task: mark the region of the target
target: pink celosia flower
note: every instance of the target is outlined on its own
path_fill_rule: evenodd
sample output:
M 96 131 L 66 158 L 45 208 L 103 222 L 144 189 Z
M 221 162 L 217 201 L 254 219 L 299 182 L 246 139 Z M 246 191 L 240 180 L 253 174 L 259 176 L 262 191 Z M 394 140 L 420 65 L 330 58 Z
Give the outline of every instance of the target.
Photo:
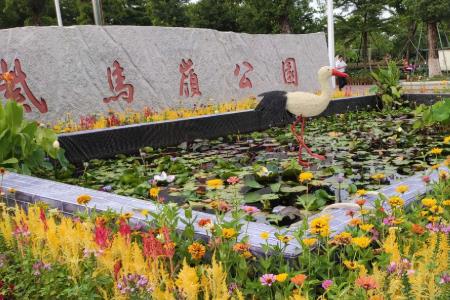
M 262 285 L 271 286 L 276 280 L 276 276 L 273 274 L 265 274 L 261 276 L 260 279 Z

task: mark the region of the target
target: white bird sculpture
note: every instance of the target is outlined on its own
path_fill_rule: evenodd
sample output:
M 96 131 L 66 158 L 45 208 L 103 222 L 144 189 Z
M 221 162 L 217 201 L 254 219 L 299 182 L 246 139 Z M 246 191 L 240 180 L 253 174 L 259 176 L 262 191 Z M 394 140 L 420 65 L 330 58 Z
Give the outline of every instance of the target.
M 329 80 L 331 76 L 348 77 L 348 74 L 340 72 L 333 68 L 325 66 L 318 70 L 318 80 L 321 87 L 321 91 L 318 95 L 306 92 L 297 92 L 275 91 L 267 92 L 260 95 L 263 98 L 255 109 L 257 111 L 261 111 L 265 117 L 270 118 L 276 117 L 281 120 L 289 119 L 293 115 L 297 117 L 291 126 L 291 130 L 299 144 L 298 163 L 308 168 L 309 162 L 302 160 L 302 152 L 303 148 L 313 157 L 324 161 L 324 156 L 313 153 L 311 149 L 307 147 L 304 141 L 304 137 L 305 117 L 309 117 L 316 116 L 323 112 L 327 107 L 332 97 L 332 91 Z M 296 126 L 301 121 L 301 132 L 296 131 Z

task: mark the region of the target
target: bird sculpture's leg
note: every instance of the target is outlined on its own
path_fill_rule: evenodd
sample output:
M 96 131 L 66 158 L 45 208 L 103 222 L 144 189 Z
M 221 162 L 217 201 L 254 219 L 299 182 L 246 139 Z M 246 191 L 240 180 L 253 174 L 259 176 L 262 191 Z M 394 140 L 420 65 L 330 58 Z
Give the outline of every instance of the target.
M 307 152 L 309 154 L 314 158 L 321 160 L 325 160 L 325 156 L 324 156 L 317 154 L 313 153 L 311 149 L 305 144 L 303 136 L 304 136 L 304 133 L 305 121 L 302 117 L 301 132 L 301 134 L 303 146 Z
M 297 117 L 297 119 L 291 125 L 291 131 L 296 139 L 299 145 L 298 158 L 298 163 L 303 166 L 308 168 L 309 164 L 307 161 L 302 160 L 302 151 L 304 146 L 305 148 L 305 144 L 303 140 L 302 133 L 299 133 L 296 129 L 297 124 L 301 121 L 303 125 L 303 118 L 301 115 Z

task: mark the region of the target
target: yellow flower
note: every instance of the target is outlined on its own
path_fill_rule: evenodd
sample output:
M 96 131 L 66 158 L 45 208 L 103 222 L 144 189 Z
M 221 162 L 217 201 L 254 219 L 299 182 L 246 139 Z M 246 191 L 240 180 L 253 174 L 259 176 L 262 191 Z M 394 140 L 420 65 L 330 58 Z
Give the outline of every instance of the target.
M 433 206 L 429 209 L 432 213 L 437 214 L 442 214 L 444 211 L 443 207 L 438 205 L 435 205 Z
M 385 178 L 385 174 L 383 173 L 376 173 L 372 175 L 371 178 L 377 181 L 380 181 L 384 179 Z
M 369 213 L 370 211 L 366 209 L 361 209 L 360 212 L 361 215 L 365 215 Z
M 358 189 L 356 192 L 357 195 L 361 197 L 362 196 L 366 195 L 367 193 L 368 192 L 364 189 Z
M 335 245 L 346 245 L 351 243 L 352 239 L 352 235 L 348 232 L 344 232 L 346 231 L 343 232 L 334 236 L 332 240 L 331 239 L 330 244 Z
M 396 192 L 403 194 L 404 193 L 408 191 L 409 189 L 410 188 L 406 185 L 400 185 L 396 187 Z
M 307 246 L 310 247 L 314 245 L 317 241 L 317 239 L 315 238 L 306 238 L 301 241 Z
M 427 216 L 429 213 L 428 211 L 424 210 L 422 211 L 420 211 L 420 215 L 423 217 Z
M 431 168 L 433 170 L 435 170 L 439 168 L 440 166 L 440 164 L 434 164 L 436 165 L 432 165 Z
M 428 221 L 432 222 L 433 223 L 434 223 L 440 220 L 440 217 L 436 216 L 429 216 L 428 219 Z
M 280 235 L 276 235 L 276 238 L 280 241 L 284 243 L 289 243 L 293 238 L 292 236 Z
M 12 194 L 14 194 L 16 191 L 16 189 L 12 188 L 8 188 L 8 192 Z
M 395 208 L 396 207 L 400 207 L 404 205 L 404 201 L 401 197 L 397 196 L 393 196 L 389 198 L 388 201 L 391 207 Z
M 321 216 L 311 221 L 310 225 L 310 229 L 311 233 L 321 235 L 319 236 L 325 237 L 329 236 L 330 232 L 329 222 L 330 218 L 329 216 Z
M 446 206 L 450 206 L 450 199 L 448 200 L 444 200 L 442 203 L 442 205 Z
M 203 245 L 197 242 L 195 242 L 188 246 L 188 251 L 191 255 L 194 260 L 199 260 L 205 255 L 206 249 Z
M 360 227 L 360 229 L 367 232 L 371 230 L 374 226 L 373 224 L 362 224 L 358 227 Z
M 131 218 L 133 215 L 133 213 L 129 212 L 127 212 L 125 213 L 120 216 L 120 218 L 127 219 L 127 220 Z
M 158 197 L 160 190 L 160 188 L 158 187 L 153 187 L 149 189 L 149 196 L 154 199 L 156 199 Z
M 445 180 L 449 178 L 449 173 L 447 171 L 441 170 L 439 173 L 439 175 L 440 179 Z
M 425 198 L 421 200 L 422 205 L 423 205 L 427 207 L 431 207 L 435 205 L 436 205 L 437 201 L 433 198 Z
M 442 153 L 443 149 L 435 147 L 436 148 L 431 148 L 433 149 L 429 152 L 436 155 L 440 155 Z
M 446 138 L 445 136 L 443 142 L 446 144 L 450 144 L 450 136 L 446 136 Z
M 313 173 L 309 172 L 302 172 L 298 177 L 299 182 L 303 183 L 305 181 L 311 181 L 314 177 Z
M 361 237 L 356 237 L 352 238 L 352 244 L 353 244 L 361 248 L 367 248 L 370 244 L 371 241 L 370 238 L 363 236 Z
M 145 217 L 149 215 L 149 211 L 144 209 L 139 212 Z
M 359 264 L 358 262 L 346 260 L 342 263 L 350 270 L 353 270 L 358 269 L 360 265 Z
M 263 232 L 261 233 L 260 234 L 260 238 L 264 240 L 267 240 L 269 237 L 269 232 Z
M 223 187 L 224 183 L 221 179 L 211 179 L 206 182 L 208 187 L 212 189 L 219 189 Z
M 78 204 L 82 205 L 86 205 L 91 201 L 92 197 L 88 195 L 84 194 L 83 194 L 79 196 L 78 196 L 76 200 Z
M 288 275 L 287 273 L 282 273 L 275 276 L 276 277 L 276 281 L 280 282 L 284 282 L 287 279 Z
M 236 234 L 236 233 L 235 229 L 231 228 L 223 228 L 222 231 L 222 236 L 227 239 L 229 239 L 233 238 Z

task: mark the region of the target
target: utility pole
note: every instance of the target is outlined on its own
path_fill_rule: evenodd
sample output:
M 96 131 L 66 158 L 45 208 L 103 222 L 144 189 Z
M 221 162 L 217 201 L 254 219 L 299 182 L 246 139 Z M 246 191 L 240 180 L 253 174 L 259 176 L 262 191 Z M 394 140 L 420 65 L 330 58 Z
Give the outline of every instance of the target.
M 93 9 L 94 19 L 95 21 L 95 25 L 103 25 L 102 22 L 102 13 L 101 9 L 100 0 L 92 0 Z
M 56 13 L 57 18 L 58 26 L 63 26 L 61 14 L 61 11 L 60 7 L 59 0 L 54 0 L 54 2 Z
M 327 0 L 327 22 L 328 44 L 328 52 L 329 62 L 330 66 L 334 68 L 335 66 L 335 52 L 334 31 L 334 23 L 333 4 L 333 0 Z M 335 81 L 335 77 L 333 75 L 332 80 L 332 85 L 334 89 L 336 85 Z

